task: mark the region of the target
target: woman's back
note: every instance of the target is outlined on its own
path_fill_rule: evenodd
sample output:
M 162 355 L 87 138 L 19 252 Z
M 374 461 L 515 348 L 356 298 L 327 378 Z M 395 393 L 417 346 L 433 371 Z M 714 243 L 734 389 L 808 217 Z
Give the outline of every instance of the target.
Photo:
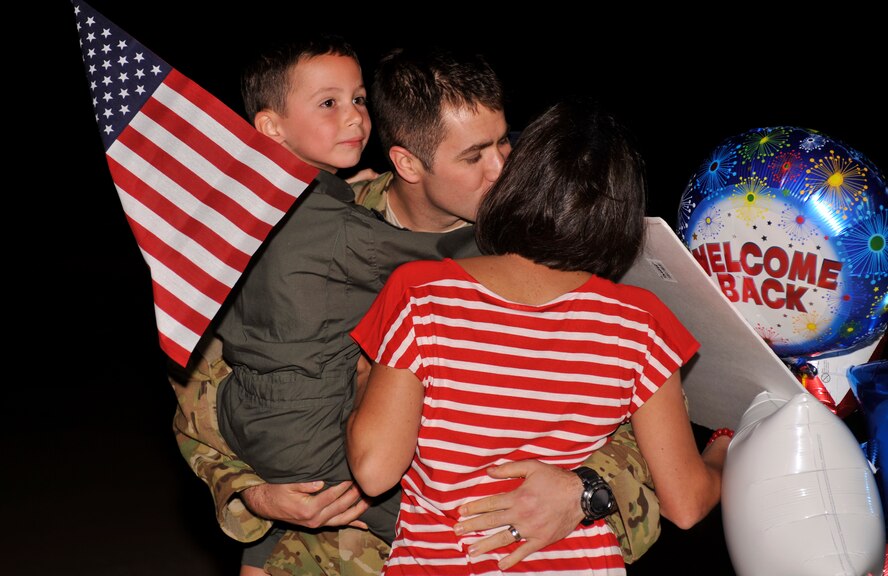
M 355 333 L 366 350 L 379 350 L 378 362 L 396 367 L 409 367 L 423 383 L 425 395 L 415 457 L 401 484 L 404 491 L 397 535 L 387 573 L 413 573 L 415 559 L 420 557 L 431 572 L 455 561 L 474 564 L 470 572 L 496 570 L 496 561 L 509 552 L 469 559 L 465 549 L 485 534 L 457 537 L 451 528 L 459 519 L 457 508 L 466 502 L 516 487 L 517 480 L 494 480 L 485 473 L 488 466 L 530 458 L 570 469 L 580 465 L 681 363 L 686 341 L 663 343 L 659 301 L 648 292 L 584 274 L 538 270 L 505 256 L 460 261 L 485 280 L 481 283 L 455 261 L 415 262 L 404 266 L 392 276 L 373 309 L 383 313 L 376 321 L 368 316 Z M 578 527 L 571 536 L 525 559 L 523 569 L 551 570 L 553 554 L 566 572 L 613 567 L 621 574 L 623 560 L 615 538 L 603 520 L 587 527 Z M 361 332 L 385 324 L 389 329 L 376 335 Z M 676 332 L 668 325 L 673 316 L 665 316 L 667 340 Z M 535 303 L 514 301 L 515 296 Z

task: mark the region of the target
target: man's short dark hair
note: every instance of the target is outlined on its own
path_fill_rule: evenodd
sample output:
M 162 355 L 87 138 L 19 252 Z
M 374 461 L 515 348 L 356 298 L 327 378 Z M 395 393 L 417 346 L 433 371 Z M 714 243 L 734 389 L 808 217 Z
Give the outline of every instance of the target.
M 304 37 L 298 40 L 274 46 L 262 52 L 245 69 L 241 77 L 241 94 L 246 114 L 251 123 L 260 110 L 269 109 L 282 115 L 286 113 L 286 97 L 292 88 L 290 84 L 290 71 L 300 60 L 325 55 L 333 55 L 351 57 L 360 65 L 357 54 L 351 45 L 338 35 L 325 34 Z
M 484 58 L 479 54 L 463 55 L 438 49 L 425 50 L 396 49 L 383 57 L 376 67 L 370 97 L 373 119 L 382 148 L 386 155 L 392 146 L 402 146 L 415 155 L 423 164 L 426 170 L 431 171 L 436 150 L 445 137 L 442 115 L 446 109 L 477 111 L 480 105 L 496 112 L 504 110 L 504 93 L 501 81 Z
M 561 102 L 548 109 L 523 132 L 507 161 L 500 178 L 482 200 L 475 225 L 476 239 L 482 254 L 516 254 L 557 270 L 586 271 L 611 280 L 618 280 L 631 266 L 643 245 L 646 185 L 644 162 L 627 129 L 613 116 L 588 99 L 573 98 Z

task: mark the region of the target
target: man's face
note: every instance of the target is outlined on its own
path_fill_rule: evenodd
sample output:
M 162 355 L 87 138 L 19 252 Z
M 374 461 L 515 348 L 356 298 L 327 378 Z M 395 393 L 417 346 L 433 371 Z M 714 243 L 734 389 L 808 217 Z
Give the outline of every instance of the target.
M 511 151 L 511 145 L 508 138 L 508 128 L 503 111 L 495 111 L 479 105 L 476 113 L 469 109 L 446 109 L 442 115 L 445 135 L 435 154 L 432 169 L 424 173 L 423 184 L 427 201 L 432 209 L 440 214 L 443 229 L 461 220 L 474 222 L 481 199 L 500 175 L 506 158 Z
M 283 138 L 281 143 L 301 159 L 314 166 L 334 173 L 339 169 L 355 166 L 359 161 L 370 134 L 371 125 L 366 104 L 366 92 L 360 68 L 355 60 L 349 57 L 334 55 L 322 55 L 300 60 L 291 71 L 291 89 L 286 102 L 287 117 L 279 117 L 278 127 Z

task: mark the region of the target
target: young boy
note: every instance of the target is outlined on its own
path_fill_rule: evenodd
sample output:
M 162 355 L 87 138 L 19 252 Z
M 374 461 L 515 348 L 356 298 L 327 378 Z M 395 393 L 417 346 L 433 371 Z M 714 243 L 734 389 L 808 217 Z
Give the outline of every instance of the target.
M 268 482 L 283 483 L 322 480 L 329 485 L 351 480 L 342 444 L 342 426 L 350 410 L 356 361 L 355 355 L 341 354 L 325 340 L 326 327 L 336 322 L 337 299 L 349 296 L 326 288 L 331 272 L 326 269 L 331 260 L 322 249 L 310 254 L 303 244 L 304 221 L 293 219 L 293 213 L 324 209 L 335 195 L 353 195 L 347 183 L 335 176 L 336 171 L 357 165 L 369 137 L 371 125 L 366 105 L 366 91 L 358 58 L 349 44 L 336 36 L 319 36 L 266 51 L 245 72 L 242 83 L 243 105 L 257 130 L 269 136 L 305 162 L 322 170 L 296 207 L 273 232 L 243 278 L 231 306 L 221 317 L 218 332 L 223 341 L 223 354 L 233 371 L 219 385 L 217 411 L 220 432 L 229 446 Z M 360 518 L 376 534 L 390 542 L 399 500 L 385 497 L 377 499 Z M 336 244 L 323 241 L 327 231 L 318 223 L 316 246 Z

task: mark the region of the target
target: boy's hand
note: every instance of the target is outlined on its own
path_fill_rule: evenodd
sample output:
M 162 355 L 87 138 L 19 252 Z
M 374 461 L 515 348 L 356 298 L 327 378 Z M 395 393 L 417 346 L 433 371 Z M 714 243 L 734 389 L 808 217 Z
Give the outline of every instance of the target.
M 488 469 L 488 474 L 494 478 L 508 478 L 525 477 L 524 482 L 514 491 L 480 499 L 460 507 L 459 512 L 463 518 L 478 515 L 461 521 L 453 528 L 458 535 L 499 527 L 504 529 L 473 544 L 468 551 L 472 557 L 513 543 L 514 539 L 508 530 L 508 526 L 515 526 L 522 538 L 522 543 L 517 549 L 500 561 L 499 568 L 505 570 L 517 563 L 528 555 L 567 536 L 582 520 L 584 516 L 580 507 L 580 496 L 583 490 L 582 482 L 573 472 L 534 460 L 523 460 Z
M 255 515 L 272 520 L 278 520 L 310 528 L 318 528 L 324 526 L 350 526 L 367 529 L 367 524 L 356 519 L 369 507 L 369 503 L 363 498 L 358 489 L 352 482 L 343 482 L 319 492 L 325 485 L 321 480 L 307 483 L 261 484 L 245 489 L 242 494 L 245 504 Z
M 380 175 L 376 171 L 371 168 L 365 168 L 356 173 L 349 178 L 345 179 L 346 182 L 351 185 L 357 182 L 372 180 L 378 177 Z

